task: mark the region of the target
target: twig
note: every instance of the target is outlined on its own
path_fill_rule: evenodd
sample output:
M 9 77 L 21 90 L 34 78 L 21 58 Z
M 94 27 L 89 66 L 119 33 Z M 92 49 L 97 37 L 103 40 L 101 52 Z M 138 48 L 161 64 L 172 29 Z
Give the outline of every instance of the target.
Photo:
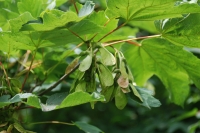
M 104 46 L 108 46 L 119 43 L 125 42 L 129 42 L 130 44 L 130 41 L 134 40 L 138 40 L 150 38 L 160 37 L 162 35 L 154 35 L 150 36 L 147 36 L 135 38 L 128 39 L 122 40 L 117 41 L 109 43 L 104 43 Z M 131 44 L 133 43 L 132 41 Z M 140 46 L 139 44 L 138 46 Z
M 35 86 L 32 87 L 32 89 L 31 87 L 29 91 L 30 93 L 33 92 L 34 89 L 38 86 L 40 86 L 46 81 L 47 77 L 45 79 L 38 83 L 36 82 Z
M 79 14 L 78 7 L 77 9 L 76 2 L 73 0 L 72 1 L 74 6 L 77 13 L 78 14 Z
M 99 42 L 109 35 L 111 34 L 125 25 L 127 24 L 125 23 L 123 23 L 123 24 L 119 26 L 113 30 L 108 33 L 98 40 L 98 42 Z
M 21 71 L 25 65 L 25 63 L 26 63 L 31 52 L 32 51 L 28 50 L 27 51 L 24 56 L 25 56 L 23 61 L 22 62 L 20 67 L 18 71 Z
M 72 126 L 76 125 L 72 123 L 61 122 L 57 121 L 45 121 L 44 122 L 40 122 L 28 123 L 25 124 L 30 124 L 32 125 L 33 124 L 62 124 Z
M 77 64 L 73 69 L 73 70 L 68 73 L 63 75 L 58 81 L 48 88 L 42 92 L 37 95 L 40 96 L 41 96 L 49 92 L 53 89 L 58 85 L 67 77 L 79 67 L 79 64 Z
M 7 82 L 10 89 L 11 89 L 11 87 L 9 79 L 6 71 L 3 64 L 0 62 L 0 66 L 1 66 L 6 77 Z
M 85 40 L 79 36 L 79 35 L 72 31 L 68 28 L 67 28 L 70 32 L 76 36 L 84 42 L 85 42 Z
M 36 50 L 32 58 L 31 63 L 25 78 L 21 88 L 20 91 L 21 93 L 23 89 L 27 80 L 31 69 L 36 55 L 37 51 L 38 50 Z

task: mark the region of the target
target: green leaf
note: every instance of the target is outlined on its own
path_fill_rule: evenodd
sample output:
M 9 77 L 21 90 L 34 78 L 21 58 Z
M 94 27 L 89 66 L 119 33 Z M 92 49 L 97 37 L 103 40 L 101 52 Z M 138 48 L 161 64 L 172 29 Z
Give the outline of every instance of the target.
M 135 86 L 131 83 L 129 84 L 135 96 L 137 96 L 143 103 L 143 100 L 140 94 L 137 90 Z
M 103 47 L 99 48 L 100 53 L 101 57 L 101 61 L 104 65 L 109 66 L 111 66 L 115 64 L 116 62 L 116 60 L 113 54 L 109 52 L 106 48 L 102 46 Z
M 33 43 L 29 36 L 26 35 L 21 33 L 16 33 L 4 32 L 0 32 L 0 42 L 2 45 L 2 47 L 0 47 L 0 50 L 6 52 L 11 53 L 13 51 L 21 49 L 28 50 L 34 50 L 35 48 Z
M 40 37 L 40 41 L 41 39 L 39 47 L 45 47 L 56 46 L 60 46 L 65 45 L 71 43 L 77 44 L 81 42 L 81 40 L 77 37 L 71 33 L 71 32 L 66 29 L 55 29 L 55 30 L 43 32 L 42 33 Z
M 4 95 L 0 97 L 0 108 L 1 108 L 10 104 L 15 103 L 22 101 L 22 99 L 26 99 L 34 95 L 31 93 L 24 93 L 22 94 L 18 94 L 11 98 L 10 99 L 10 95 Z
M 18 2 L 18 9 L 20 13 L 20 14 L 24 14 L 23 13 L 28 11 L 29 12 L 31 13 L 33 17 L 37 18 L 40 14 L 42 10 L 42 3 L 43 5 L 42 0 L 33 0 L 35 1 L 31 0 L 21 0 L 21 2 Z
M 139 21 L 148 20 L 155 20 L 169 18 L 177 17 L 181 17 L 183 15 L 181 14 L 194 13 L 198 13 L 200 12 L 200 8 L 198 4 L 190 2 L 175 2 L 175 0 L 164 0 L 166 1 L 160 0 L 147 0 L 143 1 L 139 0 L 117 0 L 119 1 L 113 0 L 108 0 L 108 8 L 106 12 L 109 18 L 114 18 L 121 17 L 127 20 L 127 21 L 136 20 L 141 20 Z
M 79 92 L 75 92 L 71 94 L 70 94 L 64 99 L 60 105 L 55 108 L 57 109 L 67 107 L 75 106 L 78 105 L 90 102 L 99 101 L 105 101 L 105 98 L 101 95 L 97 94 L 99 93 L 94 92 L 91 94 L 85 93 L 87 92 L 80 91 Z
M 136 86 L 137 87 L 135 87 L 141 96 L 143 100 L 143 103 L 140 105 L 142 105 L 149 108 L 153 107 L 157 107 L 161 106 L 161 105 L 160 101 L 156 99 L 152 96 L 153 94 L 151 90 L 148 90 L 144 88 L 140 88 Z
M 75 33 L 80 36 L 84 35 L 84 36 L 88 34 L 92 34 L 99 33 L 102 29 L 102 27 L 90 21 L 90 20 L 85 19 L 81 21 L 68 28 L 68 29 L 74 33 Z
M 8 31 L 10 29 L 9 20 L 12 19 L 13 19 L 19 16 L 20 15 L 10 10 L 3 8 L 1 9 L 0 10 L 1 14 L 0 15 L 0 27 L 1 27 L 3 31 Z
M 84 58 L 82 62 L 80 63 L 79 70 L 82 72 L 84 72 L 89 69 L 92 63 L 92 54 L 93 53 L 89 54 L 85 57 L 87 58 Z
M 41 103 L 39 98 L 36 96 L 32 96 L 28 98 L 26 103 L 25 101 L 24 103 L 26 104 L 33 107 L 37 108 L 41 108 L 40 102 Z
M 78 15 L 79 17 L 83 17 L 89 15 L 91 12 L 92 14 L 93 9 L 94 11 L 95 3 L 94 5 L 93 1 L 87 0 L 89 1 L 86 1 L 82 8 L 80 10 Z
M 30 30 L 43 31 L 47 31 L 52 30 L 58 27 L 62 27 L 66 25 L 67 23 L 78 20 L 78 19 L 77 15 L 73 12 L 69 11 L 68 12 L 64 12 L 59 10 L 53 9 L 55 10 L 46 11 L 43 16 L 42 19 L 43 20 L 41 24 L 41 22 L 36 23 L 34 22 L 29 22 L 29 23 L 24 25 L 21 30 L 28 30 L 32 31 Z
M 86 81 L 82 80 L 78 82 L 78 84 L 75 89 L 76 93 L 78 91 L 86 91 Z M 88 89 L 88 88 L 87 87 L 87 89 Z
M 137 84 L 137 80 L 141 84 L 140 80 L 144 81 L 148 79 L 153 74 L 157 75 L 161 80 L 169 91 L 171 100 L 175 103 L 183 106 L 184 102 L 188 95 L 189 91 L 189 77 L 193 80 L 195 84 L 199 87 L 199 83 L 197 79 L 199 79 L 200 72 L 200 68 L 198 67 L 200 64 L 200 60 L 191 53 L 185 50 L 184 51 L 182 46 L 177 46 L 163 39 L 157 38 L 152 39 L 144 40 L 141 47 L 132 47 L 131 49 L 129 45 L 124 46 L 124 50 L 125 56 L 129 57 L 127 61 L 138 65 L 132 65 L 133 73 Z
M 22 25 L 26 23 L 30 20 L 35 20 L 29 12 L 25 12 L 18 17 L 14 19 L 12 19 L 9 21 L 12 33 L 13 32 L 17 32 L 21 29 Z
M 115 88 L 113 87 L 115 86 L 109 86 L 107 87 L 103 87 L 101 93 L 103 95 L 104 95 L 106 101 L 103 101 L 107 103 L 108 102 L 112 99 L 113 92 Z
M 129 25 L 140 28 L 141 29 L 142 29 L 151 33 L 158 33 L 158 32 L 154 24 L 154 21 L 132 21 L 128 23 Z
M 43 112 L 44 111 L 47 112 L 45 111 L 50 111 L 55 109 L 57 105 L 60 105 L 62 101 L 66 98 L 67 94 L 68 93 L 57 93 L 52 95 L 47 99 L 46 104 L 41 104 L 43 103 L 40 104 Z
M 103 133 L 103 131 L 102 131 L 98 128 L 92 125 L 82 122 L 74 122 L 74 123 L 79 129 L 84 131 L 86 133 Z
M 81 57 L 78 57 L 74 59 L 67 67 L 65 71 L 65 74 L 67 74 L 71 73 L 78 64 L 79 62 L 79 58 Z
M 11 104 L 9 101 L 10 95 L 4 95 L 0 97 L 0 108 L 1 108 L 10 104 Z
M 107 67 L 100 63 L 100 65 L 99 63 L 97 67 L 98 69 L 98 73 L 100 81 L 103 87 L 105 86 L 109 86 L 113 85 L 114 81 L 113 77 L 111 72 Z
M 200 33 L 198 29 L 200 28 L 200 24 L 198 23 L 200 20 L 200 14 L 192 14 L 182 18 L 178 18 L 162 20 L 156 22 L 157 29 L 161 32 L 163 37 L 173 43 L 177 45 L 179 45 L 191 47 L 196 47 L 200 48 Z
M 99 12 L 94 12 L 90 15 L 85 18 L 92 22 L 101 26 L 104 26 L 108 20 L 108 18 L 106 16 L 104 11 L 97 11 Z
M 118 87 L 115 94 L 115 104 L 118 109 L 122 109 L 126 106 L 127 102 L 127 99 L 126 94 L 123 93 L 120 87 Z

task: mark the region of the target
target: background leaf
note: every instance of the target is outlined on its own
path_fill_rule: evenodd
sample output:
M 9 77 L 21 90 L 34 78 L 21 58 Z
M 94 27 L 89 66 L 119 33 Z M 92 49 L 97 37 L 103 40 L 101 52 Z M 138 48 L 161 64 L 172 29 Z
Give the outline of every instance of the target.
M 21 0 L 21 2 L 18 2 L 18 9 L 20 13 L 21 14 L 28 11 L 29 12 L 31 13 L 33 17 L 37 18 L 40 14 L 42 10 L 42 3 L 43 5 L 42 0 L 33 0 L 35 1 L 29 0 Z

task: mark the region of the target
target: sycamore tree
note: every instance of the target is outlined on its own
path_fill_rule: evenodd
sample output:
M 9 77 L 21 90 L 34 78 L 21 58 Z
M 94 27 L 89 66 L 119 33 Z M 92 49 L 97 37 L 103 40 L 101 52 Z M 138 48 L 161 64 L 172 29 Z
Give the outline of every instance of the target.
M 190 85 L 194 85 L 200 89 L 200 60 L 192 53 L 192 49 L 200 47 L 200 8 L 198 0 L 117 0 L 106 0 L 94 1 L 88 0 L 81 3 L 72 0 L 68 1 L 64 0 L 0 0 L 0 90 L 0 128 L 2 133 L 19 132 L 26 133 L 33 132 L 23 128 L 24 123 L 23 118 L 19 118 L 20 110 L 25 109 L 40 109 L 45 112 L 79 105 L 81 104 L 90 103 L 93 109 L 98 102 L 106 103 L 113 101 L 118 109 L 123 109 L 129 101 L 139 104 L 148 108 L 161 106 L 161 102 L 153 96 L 154 92 L 144 87 L 148 79 L 155 75 L 161 80 L 168 92 L 170 100 L 174 103 L 183 107 L 190 90 Z M 81 122 L 66 123 L 66 122 L 51 121 L 51 123 L 57 123 L 70 125 L 74 125 L 86 132 L 97 133 L 103 131 L 91 125 Z M 139 31 L 137 27 L 148 30 L 151 34 L 147 36 L 139 36 Z M 67 8 L 63 8 L 63 3 L 68 4 Z M 101 4 L 100 9 L 97 4 Z

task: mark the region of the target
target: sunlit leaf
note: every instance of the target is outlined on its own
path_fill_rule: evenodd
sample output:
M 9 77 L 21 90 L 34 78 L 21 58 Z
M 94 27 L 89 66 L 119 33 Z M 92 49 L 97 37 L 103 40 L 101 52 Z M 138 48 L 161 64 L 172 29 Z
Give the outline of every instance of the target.
M 89 0 L 87 1 L 86 2 L 80 10 L 78 16 L 81 17 L 88 15 L 94 10 L 95 4 L 93 3 L 94 2 Z
M 52 30 L 58 27 L 62 27 L 66 25 L 66 24 L 70 22 L 75 21 L 78 19 L 77 15 L 73 12 L 67 11 L 69 12 L 64 12 L 59 10 L 53 9 L 55 10 L 47 11 L 46 11 L 42 17 L 42 22 L 38 21 L 39 22 L 31 22 L 31 21 L 24 25 L 21 30 L 26 30 L 26 31 L 28 30 L 33 31 L 31 30 L 42 31 L 47 31 Z
M 75 92 L 71 94 L 70 94 L 64 99 L 60 105 L 56 107 L 56 109 L 61 108 L 74 106 L 90 102 L 97 101 L 103 101 L 105 100 L 103 96 L 98 94 L 95 92 L 91 94 L 85 93 L 87 92 L 80 91 L 79 92 Z
M 200 8 L 198 4 L 190 2 L 175 2 L 175 0 L 164 0 L 166 1 L 160 0 L 142 0 L 144 1 L 138 0 L 117 0 L 119 1 L 113 0 L 108 0 L 108 4 L 107 2 L 108 8 L 106 12 L 106 13 L 110 19 L 111 18 L 122 17 L 128 21 L 135 20 L 155 20 L 169 18 L 176 17 L 180 17 L 183 15 L 181 14 L 192 13 L 198 13 L 200 12 Z
M 141 47 L 135 47 L 127 45 L 125 46 L 124 47 L 126 57 L 129 57 L 127 62 L 131 62 L 138 65 L 132 65 L 131 68 L 132 68 L 136 83 L 142 84 L 153 74 L 157 75 L 161 80 L 169 91 L 171 100 L 177 104 L 182 105 L 183 105 L 185 100 L 188 95 L 189 91 L 189 78 L 191 78 L 197 86 L 199 86 L 199 82 L 195 79 L 199 79 L 199 73 L 200 71 L 198 66 L 200 65 L 200 60 L 191 53 L 185 50 L 182 49 L 184 48 L 175 45 L 163 39 L 157 38 L 156 39 L 152 39 L 144 40 Z
M 200 20 L 200 14 L 192 14 L 185 17 L 181 18 L 168 19 L 162 20 L 156 22 L 157 29 L 162 33 L 162 36 L 171 42 L 177 45 L 179 45 L 191 47 L 196 47 L 200 48 L 200 33 L 198 29 L 200 28 L 200 24 L 198 23 Z
M 42 10 L 42 4 L 43 4 L 41 0 L 33 0 L 35 1 L 31 0 L 21 0 L 21 2 L 18 2 L 18 7 L 19 11 L 21 14 L 28 11 L 29 12 L 33 15 L 32 16 L 36 18 L 39 17 L 40 14 Z

